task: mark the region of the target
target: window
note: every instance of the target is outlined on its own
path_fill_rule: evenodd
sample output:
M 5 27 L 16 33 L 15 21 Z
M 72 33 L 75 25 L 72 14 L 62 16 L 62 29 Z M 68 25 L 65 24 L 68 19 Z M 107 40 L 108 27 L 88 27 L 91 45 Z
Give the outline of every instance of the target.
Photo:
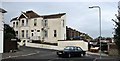
M 69 47 L 65 47 L 64 50 L 69 50 L 71 48 Z
M 34 26 L 37 26 L 37 19 L 34 19 Z
M 24 36 L 24 30 L 22 30 L 22 39 Z
M 54 30 L 54 37 L 57 37 L 57 32 L 58 31 Z
M 120 9 L 120 6 L 118 6 L 118 9 Z
M 45 37 L 49 36 L 48 35 L 48 32 L 46 30 L 45 32 Z
M 28 26 L 28 19 L 26 19 L 26 26 Z
M 26 38 L 28 38 L 28 30 L 26 30 Z
M 24 43 L 26 40 L 23 40 Z
M 18 36 L 18 31 L 16 31 L 16 36 Z
M 15 27 L 15 22 L 13 22 L 13 27 Z
M 45 26 L 47 26 L 47 20 L 45 20 Z
M 24 26 L 24 20 L 22 20 L 22 26 Z
M 18 22 L 16 22 L 16 27 L 18 27 Z
M 64 23 L 64 19 L 63 22 L 63 28 L 65 26 Z
M 81 51 L 83 50 L 79 47 L 77 47 L 77 50 Z
M 33 32 L 31 36 L 34 36 Z
M 34 30 L 31 30 L 31 32 L 34 32 Z
M 37 30 L 37 32 L 40 32 L 40 30 Z

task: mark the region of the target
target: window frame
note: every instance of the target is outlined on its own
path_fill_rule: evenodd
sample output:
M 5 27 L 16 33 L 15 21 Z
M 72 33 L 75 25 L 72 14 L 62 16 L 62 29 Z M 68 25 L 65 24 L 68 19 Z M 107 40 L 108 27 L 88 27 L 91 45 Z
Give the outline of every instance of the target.
M 18 27 L 18 22 L 16 22 L 16 27 Z
M 24 30 L 20 31 L 22 32 L 22 38 L 24 38 Z
M 34 32 L 34 30 L 31 30 L 31 32 Z
M 40 32 L 40 30 L 37 30 L 37 32 Z
M 63 18 L 63 27 L 65 27 L 65 20 Z
M 24 26 L 24 20 L 22 20 L 22 26 Z
M 15 27 L 15 22 L 13 22 L 13 27 Z
M 48 24 L 48 20 L 46 18 L 45 21 L 44 25 L 47 26 Z
M 26 26 L 28 26 L 28 19 L 26 19 Z
M 28 38 L 28 30 L 26 30 L 26 38 Z
M 34 19 L 34 26 L 37 26 L 37 19 Z
M 45 37 L 48 37 L 48 31 L 47 30 L 43 31 L 45 32 Z
M 57 30 L 54 30 L 54 37 L 57 37 Z
M 34 33 L 31 33 L 32 38 L 34 35 Z

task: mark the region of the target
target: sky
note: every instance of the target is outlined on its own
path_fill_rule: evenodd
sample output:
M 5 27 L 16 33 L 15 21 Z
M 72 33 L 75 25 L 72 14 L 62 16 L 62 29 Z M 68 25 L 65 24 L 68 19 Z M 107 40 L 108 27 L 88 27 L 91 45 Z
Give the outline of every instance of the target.
M 2 0 L 0 1 L 7 2 L 118 2 L 120 0 Z
M 118 2 L 10 2 L 8 1 L 10 0 L 6 0 L 9 2 L 4 2 L 2 4 L 2 9 L 3 7 L 6 11 L 7 9 L 7 13 L 6 13 L 4 18 L 6 23 L 10 23 L 11 18 L 13 18 L 20 15 L 21 13 L 21 11 L 33 10 L 34 11 L 40 15 L 43 15 L 57 13 L 61 13 L 65 12 L 66 14 L 66 16 L 67 26 L 80 31 L 81 32 L 83 32 L 90 35 L 91 37 L 95 38 L 99 36 L 99 23 L 98 8 L 89 9 L 88 7 L 91 6 L 99 6 L 101 7 L 102 15 L 101 14 L 102 18 L 102 36 L 105 37 L 113 37 L 112 32 L 114 32 L 114 24 L 113 26 L 114 22 L 110 19 L 116 19 L 115 14 L 117 14 L 118 10 L 117 12 L 118 8 L 117 9 L 118 5 Z

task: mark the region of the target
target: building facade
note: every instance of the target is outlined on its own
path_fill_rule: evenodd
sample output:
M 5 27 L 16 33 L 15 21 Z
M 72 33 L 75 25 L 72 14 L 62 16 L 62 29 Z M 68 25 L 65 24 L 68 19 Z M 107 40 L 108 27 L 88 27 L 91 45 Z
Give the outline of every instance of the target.
M 79 37 L 83 34 L 82 33 L 78 31 L 67 26 L 66 27 L 66 37 L 67 35 L 66 39 L 69 40 L 71 40 L 75 38 L 78 39 L 76 38 L 81 38 Z
M 3 53 L 3 34 L 4 22 L 4 13 L 8 12 L 4 10 L 5 9 L 0 8 L 0 53 Z
M 39 15 L 33 11 L 31 10 L 32 11 L 21 12 L 21 15 L 12 19 L 10 22 L 11 22 L 11 27 L 13 27 L 16 32 L 17 36 L 21 41 L 21 42 L 32 41 L 44 42 L 53 43 L 57 43 L 58 40 L 65 40 L 66 38 L 66 13 L 53 14 L 47 15 Z

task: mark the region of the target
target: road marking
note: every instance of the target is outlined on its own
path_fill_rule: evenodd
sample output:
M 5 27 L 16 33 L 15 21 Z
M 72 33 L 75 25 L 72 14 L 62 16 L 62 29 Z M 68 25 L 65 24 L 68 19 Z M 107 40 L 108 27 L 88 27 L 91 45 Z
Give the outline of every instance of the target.
M 96 58 L 92 61 L 96 61 L 98 59 Z
M 14 58 L 24 56 L 28 56 L 40 53 L 38 52 L 36 53 L 32 53 L 24 55 L 12 56 L 7 57 L 5 58 L 1 58 L 3 59 Z

